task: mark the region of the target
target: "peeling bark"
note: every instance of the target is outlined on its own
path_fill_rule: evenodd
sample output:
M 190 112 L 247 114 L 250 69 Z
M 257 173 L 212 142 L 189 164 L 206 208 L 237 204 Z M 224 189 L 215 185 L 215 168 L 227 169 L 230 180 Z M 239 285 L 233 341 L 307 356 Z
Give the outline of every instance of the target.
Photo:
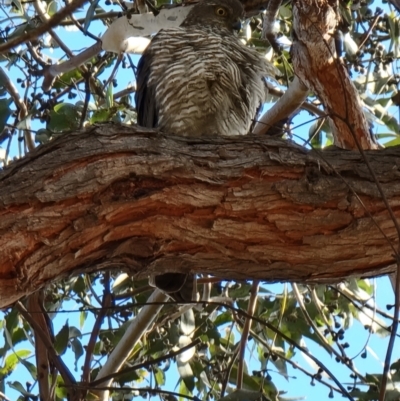
M 152 272 L 187 271 L 210 274 L 229 279 L 259 279 L 268 281 L 333 282 L 349 276 L 368 276 L 385 274 L 394 270 L 391 248 L 357 199 L 335 171 L 343 176 L 360 197 L 384 232 L 396 247 L 396 232 L 376 188 L 360 155 L 351 151 L 331 150 L 323 152 L 325 162 L 318 155 L 289 142 L 255 136 L 240 138 L 212 138 L 192 139 L 167 136 L 144 129 L 107 124 L 79 133 L 66 134 L 5 169 L 0 176 L 0 307 L 7 306 L 51 281 L 70 274 L 101 269 L 123 268 L 135 275 L 145 276 Z M 400 217 L 400 149 L 390 149 L 368 152 L 368 156 L 396 215 Z
M 293 26 L 294 36 L 291 54 L 295 73 L 306 86 L 316 94 L 323 104 L 327 113 L 330 117 L 330 123 L 336 146 L 346 149 L 357 149 L 357 141 L 363 149 L 376 149 L 377 146 L 370 135 L 368 123 L 362 109 L 362 105 L 356 89 L 352 82 L 348 71 L 343 62 L 336 54 L 334 35 L 338 20 L 337 8 L 338 4 L 336 0 L 296 0 L 293 4 Z

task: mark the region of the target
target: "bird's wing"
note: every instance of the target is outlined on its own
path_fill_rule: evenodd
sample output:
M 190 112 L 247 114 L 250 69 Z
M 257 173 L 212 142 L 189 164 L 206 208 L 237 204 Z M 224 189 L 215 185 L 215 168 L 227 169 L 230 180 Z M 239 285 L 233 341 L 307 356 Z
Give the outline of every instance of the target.
M 157 104 L 156 103 L 154 86 L 148 84 L 152 59 L 154 56 L 150 48 L 143 53 L 137 67 L 136 78 L 136 89 L 135 98 L 137 114 L 137 123 L 141 126 L 149 128 L 154 128 L 157 126 L 158 120 Z

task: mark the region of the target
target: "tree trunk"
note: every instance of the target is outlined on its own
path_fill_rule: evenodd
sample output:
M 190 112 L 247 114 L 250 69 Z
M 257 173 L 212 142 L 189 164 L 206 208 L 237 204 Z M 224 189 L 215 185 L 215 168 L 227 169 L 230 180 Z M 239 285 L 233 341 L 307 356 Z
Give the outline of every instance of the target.
M 28 156 L 6 168 L 1 174 L 0 197 L 0 307 L 4 307 L 47 283 L 64 275 L 97 269 L 123 268 L 135 275 L 146 276 L 151 272 L 188 271 L 211 274 L 228 279 L 259 279 L 269 281 L 332 282 L 351 276 L 368 276 L 384 274 L 394 270 L 393 252 L 376 223 L 396 247 L 397 239 L 395 229 L 361 156 L 354 152 L 335 149 L 324 151 L 323 156 L 286 141 L 255 136 L 235 138 L 209 138 L 193 139 L 165 136 L 150 130 L 106 124 L 83 132 L 66 134 L 33 152 Z M 399 147 L 385 150 L 367 152 L 371 164 L 381 182 L 396 216 L 400 216 Z M 372 219 L 347 184 L 354 190 L 372 215 Z

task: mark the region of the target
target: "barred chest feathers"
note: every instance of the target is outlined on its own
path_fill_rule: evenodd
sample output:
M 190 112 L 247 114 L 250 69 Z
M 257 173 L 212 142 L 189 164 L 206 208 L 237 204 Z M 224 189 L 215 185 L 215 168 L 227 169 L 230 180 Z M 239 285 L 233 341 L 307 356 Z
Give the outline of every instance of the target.
M 152 41 L 151 52 L 156 56 L 151 58 L 148 86 L 153 86 L 158 114 L 158 126 L 162 131 L 184 136 L 223 135 L 244 135 L 249 133 L 260 108 L 265 98 L 263 76 L 269 75 L 267 71 L 267 62 L 254 50 L 243 45 L 237 37 L 196 28 L 189 29 L 180 27 L 159 32 Z

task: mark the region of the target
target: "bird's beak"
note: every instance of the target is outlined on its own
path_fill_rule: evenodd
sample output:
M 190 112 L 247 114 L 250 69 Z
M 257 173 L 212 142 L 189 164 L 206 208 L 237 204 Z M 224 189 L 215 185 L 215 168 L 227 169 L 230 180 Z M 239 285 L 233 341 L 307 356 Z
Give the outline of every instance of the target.
M 241 20 L 239 19 L 232 24 L 232 29 L 238 31 L 240 31 L 242 27 Z

